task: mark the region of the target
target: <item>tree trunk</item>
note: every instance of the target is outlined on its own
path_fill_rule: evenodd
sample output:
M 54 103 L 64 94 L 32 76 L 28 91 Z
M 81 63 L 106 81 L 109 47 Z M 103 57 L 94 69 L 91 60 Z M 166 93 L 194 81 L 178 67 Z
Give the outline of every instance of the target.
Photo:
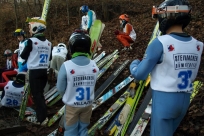
M 27 5 L 28 9 L 29 7 L 30 12 L 32 12 L 30 5 L 28 1 L 26 1 Z
M 18 22 L 17 9 L 17 5 L 16 0 L 14 0 L 14 8 L 15 12 L 16 24 L 16 28 L 18 28 Z
M 108 0 L 103 0 L 102 3 L 102 11 L 105 22 L 106 21 L 109 19 L 108 10 L 107 6 L 108 8 L 107 2 L 108 4 Z
M 44 10 L 42 9 L 43 7 L 40 0 L 38 0 L 39 10 L 41 12 Z
M 67 14 L 68 26 L 70 24 L 69 19 L 69 0 L 66 0 L 67 10 Z

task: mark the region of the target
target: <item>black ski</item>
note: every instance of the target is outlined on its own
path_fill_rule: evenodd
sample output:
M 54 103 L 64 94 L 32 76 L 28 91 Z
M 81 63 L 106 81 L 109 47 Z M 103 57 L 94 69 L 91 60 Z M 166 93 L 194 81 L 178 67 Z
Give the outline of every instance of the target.
M 140 118 L 144 112 L 147 107 L 147 106 L 149 103 L 152 97 L 152 90 L 150 86 L 145 96 L 145 98 L 144 98 L 142 103 L 137 111 L 135 116 L 134 117 L 127 130 L 126 135 L 127 136 L 129 136 L 132 132 Z
M 98 99 L 100 96 L 106 89 L 114 80 L 122 71 L 127 65 L 128 63 L 129 65 L 130 60 L 126 60 L 123 64 L 119 66 L 120 67 L 116 69 L 118 70 L 114 71 L 114 73 L 99 87 L 95 92 L 95 99 Z

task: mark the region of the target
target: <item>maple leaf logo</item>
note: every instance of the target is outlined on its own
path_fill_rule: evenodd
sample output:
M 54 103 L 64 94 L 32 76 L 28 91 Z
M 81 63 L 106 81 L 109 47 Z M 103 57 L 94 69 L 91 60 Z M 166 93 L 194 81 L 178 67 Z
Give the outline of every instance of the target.
M 75 72 L 73 69 L 69 72 L 72 74 L 76 73 Z
M 93 73 L 96 73 L 98 71 L 95 69 L 93 69 Z
M 200 47 L 201 46 L 197 45 L 197 51 L 200 51 Z
M 174 51 L 175 47 L 174 49 L 174 45 L 169 45 L 168 48 L 169 52 Z

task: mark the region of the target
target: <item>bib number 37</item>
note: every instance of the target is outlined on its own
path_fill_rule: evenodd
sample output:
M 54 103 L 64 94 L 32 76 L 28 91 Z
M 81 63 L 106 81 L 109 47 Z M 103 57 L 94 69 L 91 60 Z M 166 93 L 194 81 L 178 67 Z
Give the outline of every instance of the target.
M 178 78 L 181 78 L 181 83 L 180 83 L 177 85 L 179 89 L 183 90 L 184 89 L 188 88 L 189 86 L 191 88 L 192 87 L 192 83 L 191 83 L 190 79 L 192 75 L 192 71 L 190 70 L 186 70 L 188 71 L 180 71 L 178 74 Z

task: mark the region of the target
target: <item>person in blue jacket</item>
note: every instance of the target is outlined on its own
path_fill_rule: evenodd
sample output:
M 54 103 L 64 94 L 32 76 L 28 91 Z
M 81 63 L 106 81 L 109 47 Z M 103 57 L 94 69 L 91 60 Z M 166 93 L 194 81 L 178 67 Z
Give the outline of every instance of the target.
M 86 31 L 76 30 L 70 37 L 68 46 L 70 51 L 72 55 L 72 59 L 64 62 L 61 66 L 58 74 L 57 83 L 57 89 L 59 93 L 63 96 L 62 100 L 65 105 L 64 122 L 64 129 L 65 127 L 64 136 L 88 136 L 88 130 L 87 128 L 90 122 L 92 111 L 92 105 L 94 98 L 94 90 L 99 70 L 94 60 L 89 59 L 91 43 L 91 40 L 89 36 Z
M 82 24 L 84 24 L 82 27 L 82 28 L 87 30 L 89 34 L 89 32 L 91 27 L 96 19 L 96 15 L 94 11 L 89 9 L 90 8 L 86 5 L 84 5 L 80 7 L 80 11 L 84 14 L 87 15 L 82 17 Z M 85 23 L 83 23 L 84 21 L 83 22 L 84 18 L 85 17 L 87 18 L 87 22 Z M 86 25 L 88 26 L 83 26 Z
M 153 12 L 153 17 L 157 18 L 159 22 L 159 29 L 163 35 L 156 38 L 152 42 L 147 48 L 144 56 L 142 61 L 137 59 L 132 62 L 130 66 L 130 71 L 134 78 L 138 80 L 145 80 L 150 72 L 151 76 L 151 81 L 150 85 L 152 89 L 152 102 L 151 125 L 151 129 L 150 136 L 173 136 L 173 134 L 179 125 L 181 121 L 185 115 L 188 109 L 190 101 L 190 96 L 192 92 L 193 88 L 192 84 L 195 79 L 197 75 L 201 59 L 201 55 L 203 50 L 203 43 L 197 40 L 183 31 L 184 29 L 189 23 L 191 19 L 191 7 L 187 1 L 183 0 L 166 0 L 157 7 L 153 7 L 152 14 Z

